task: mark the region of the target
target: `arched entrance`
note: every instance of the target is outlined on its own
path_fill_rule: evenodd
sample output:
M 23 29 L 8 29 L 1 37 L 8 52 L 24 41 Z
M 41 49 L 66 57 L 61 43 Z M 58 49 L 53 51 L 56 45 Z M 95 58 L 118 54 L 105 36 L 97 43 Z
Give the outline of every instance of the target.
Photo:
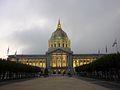
M 67 62 L 67 53 L 64 52 L 60 53 L 54 53 L 56 52 L 52 53 L 51 60 L 51 70 L 52 74 L 65 74 L 65 73 L 67 69 L 67 65 L 68 67 Z

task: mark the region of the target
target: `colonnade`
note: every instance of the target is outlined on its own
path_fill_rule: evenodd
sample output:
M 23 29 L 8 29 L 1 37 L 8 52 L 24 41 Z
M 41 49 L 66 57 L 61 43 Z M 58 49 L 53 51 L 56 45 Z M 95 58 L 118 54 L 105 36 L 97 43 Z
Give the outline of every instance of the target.
M 73 67 L 75 67 L 83 65 L 88 64 L 94 61 L 95 60 L 97 59 L 95 58 L 73 58 Z
M 65 54 L 53 54 L 52 57 L 51 63 L 51 67 L 66 67 L 67 65 L 67 55 Z
M 58 40 L 52 40 L 54 41 L 50 40 L 49 43 L 48 47 L 51 48 L 55 47 L 53 48 L 57 47 L 70 48 L 70 40 L 60 40 L 56 41 Z
M 20 58 L 19 62 L 25 64 L 29 65 L 36 66 L 43 68 L 47 67 L 46 66 L 46 59 L 23 59 L 21 60 Z

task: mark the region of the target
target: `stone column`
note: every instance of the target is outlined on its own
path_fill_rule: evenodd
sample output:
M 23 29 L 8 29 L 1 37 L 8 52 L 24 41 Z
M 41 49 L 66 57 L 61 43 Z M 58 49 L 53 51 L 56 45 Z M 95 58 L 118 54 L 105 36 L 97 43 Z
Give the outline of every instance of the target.
M 68 72 L 70 72 L 72 74 L 74 70 L 73 69 L 73 63 L 72 54 L 70 54 L 72 53 L 68 54 Z
M 42 69 L 43 67 L 43 59 L 41 63 L 42 63 Z
M 46 64 L 46 68 L 49 70 L 50 70 L 50 66 L 51 56 L 50 54 L 47 54 Z
M 61 67 L 63 67 L 63 54 L 61 54 Z

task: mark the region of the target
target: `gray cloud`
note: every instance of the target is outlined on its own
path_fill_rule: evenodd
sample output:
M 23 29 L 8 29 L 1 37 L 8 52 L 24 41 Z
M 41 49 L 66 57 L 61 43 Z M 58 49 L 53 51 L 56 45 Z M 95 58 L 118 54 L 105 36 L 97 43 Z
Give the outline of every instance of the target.
M 57 21 L 60 17 L 63 29 L 68 35 L 71 40 L 72 44 L 72 50 L 76 53 L 96 53 L 100 49 L 104 54 L 105 50 L 105 46 L 108 45 L 109 51 L 110 52 L 114 52 L 114 49 L 111 47 L 116 37 L 120 48 L 120 24 L 120 1 L 118 0 L 59 0 L 61 1 L 55 0 L 20 0 L 18 1 L 14 0 L 8 1 L 10 0 L 1 0 L 1 4 L 0 5 L 2 5 L 0 9 L 1 14 L 0 15 L 1 20 L 5 21 L 9 20 L 12 25 L 12 26 L 9 31 L 11 31 L 8 36 L 7 38 L 10 37 L 14 45 L 16 42 L 19 48 L 20 46 L 24 47 L 21 52 L 26 53 L 45 53 L 45 51 L 47 51 L 48 38 L 49 39 L 52 33 L 55 29 L 57 22 Z M 50 23 L 46 23 L 46 27 L 42 29 L 36 26 L 34 22 L 36 21 L 36 18 L 41 19 L 41 17 L 42 17 L 46 18 L 49 22 Z M 9 44 L 11 40 L 7 40 Z
M 47 40 L 49 36 L 48 35 L 49 33 L 42 32 L 40 29 L 36 28 L 32 29 L 19 31 L 12 33 L 13 34 L 9 36 L 9 40 L 13 43 L 17 45 L 18 49 L 19 49 L 19 46 L 22 46 L 22 53 L 27 54 L 36 54 L 45 53 L 46 50 L 47 52 L 47 45 L 48 47 L 47 42 L 49 40 Z

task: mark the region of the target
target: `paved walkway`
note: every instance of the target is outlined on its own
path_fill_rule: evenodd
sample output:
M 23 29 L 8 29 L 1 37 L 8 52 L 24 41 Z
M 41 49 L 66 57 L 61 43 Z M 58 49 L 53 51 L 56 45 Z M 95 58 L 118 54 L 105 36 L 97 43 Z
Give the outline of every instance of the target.
M 40 78 L 34 79 L 20 82 L 16 82 L 4 85 L 2 85 L 0 86 L 0 90 L 110 90 L 110 89 L 94 84 L 91 83 L 80 79 L 70 77 L 64 76 L 52 76 L 54 77 Z

